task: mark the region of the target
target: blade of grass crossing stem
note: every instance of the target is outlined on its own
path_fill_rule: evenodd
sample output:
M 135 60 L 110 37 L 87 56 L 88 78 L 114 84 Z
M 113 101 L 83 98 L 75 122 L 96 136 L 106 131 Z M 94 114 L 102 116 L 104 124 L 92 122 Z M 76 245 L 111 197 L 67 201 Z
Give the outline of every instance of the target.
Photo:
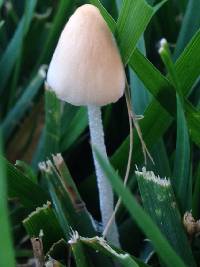
M 48 88 L 46 88 L 45 93 L 45 135 L 44 140 L 45 138 L 44 150 L 44 154 L 45 158 L 50 156 L 52 154 L 56 153 L 60 151 L 60 149 L 59 142 L 60 144 L 61 126 L 62 106 L 62 102 L 58 99 L 53 91 Z
M 9 198 L 12 198 L 20 200 L 19 201 L 24 207 L 32 209 L 42 205 L 47 202 L 48 198 L 49 199 L 48 195 L 45 190 L 44 190 L 38 185 L 37 185 L 33 182 L 27 177 L 19 170 L 16 168 L 4 158 L 0 156 L 0 160 L 2 161 L 6 168 L 7 172 L 7 182 L 8 194 Z
M 5 140 L 9 140 L 8 139 L 12 133 L 12 132 L 24 115 L 24 114 L 31 105 L 34 98 L 38 92 L 41 87 L 43 83 L 45 76 L 44 68 L 42 67 L 37 74 L 31 81 L 29 85 L 25 89 L 22 95 L 16 103 L 15 105 L 10 111 L 7 115 L 2 124 L 2 129 L 3 135 Z
M 187 44 L 196 32 L 197 31 L 199 30 L 200 26 L 200 18 L 199 14 L 200 6 L 200 0 L 189 0 L 187 6 L 186 11 L 184 16 L 181 28 L 176 45 L 175 51 L 174 53 L 174 57 L 176 60 L 184 49 Z
M 172 117 L 166 112 L 164 108 L 162 108 L 156 100 L 153 100 L 145 111 L 144 115 L 144 119 L 139 122 L 141 130 L 143 134 L 143 138 L 148 148 L 152 148 L 152 145 L 156 144 L 159 138 L 163 136 L 163 135 L 170 125 L 172 121 Z M 127 160 L 128 151 L 129 147 L 129 135 L 114 153 L 111 158 L 111 163 L 119 170 L 120 174 L 123 174 L 125 170 L 124 164 Z M 134 157 L 133 159 L 135 164 L 139 164 L 142 163 L 143 158 L 141 150 L 141 147 L 139 139 L 135 130 L 134 131 L 134 141 L 133 145 Z M 133 165 L 132 165 L 131 171 L 132 171 Z
M 146 168 L 143 168 L 141 172 L 136 170 L 136 174 L 141 195 L 143 204 L 145 209 L 157 225 L 163 234 L 167 239 L 173 248 L 177 253 L 183 260 L 187 266 L 195 266 L 195 264 L 190 245 L 183 226 L 181 216 L 177 206 L 176 201 L 173 190 L 169 179 L 162 179 L 158 176 L 159 177 L 155 176 L 153 172 L 146 171 Z
M 170 125 L 172 121 L 172 117 L 166 111 L 156 100 L 153 100 L 145 111 L 144 118 L 140 123 L 140 125 L 143 135 L 144 140 L 148 147 L 150 147 L 163 135 Z M 175 69 L 179 78 L 181 88 L 184 96 L 188 95 L 191 90 L 191 87 L 198 77 L 200 66 L 199 69 L 192 69 L 191 65 L 194 65 L 187 62 L 195 62 L 196 68 L 200 62 L 195 59 L 199 55 L 198 51 L 198 47 L 200 44 L 200 32 L 198 32 L 191 41 L 180 57 L 175 64 Z M 131 59 L 133 60 L 136 54 L 141 58 L 141 57 L 145 59 L 145 64 L 151 68 L 145 68 L 149 70 L 149 79 L 145 79 L 145 75 L 142 75 L 142 70 L 144 70 L 144 66 L 139 64 L 141 61 L 138 57 L 138 62 L 135 66 L 141 74 L 140 78 L 144 83 L 147 89 L 152 88 L 151 92 L 153 95 L 156 91 L 158 96 L 161 90 L 156 88 L 162 87 L 156 82 L 160 79 L 156 79 L 156 75 L 157 72 L 155 68 L 152 64 L 147 65 L 145 57 L 136 49 Z M 124 170 L 122 162 L 128 158 L 124 155 L 127 155 L 129 146 L 129 135 L 112 156 L 112 162 L 115 167 L 119 169 L 121 174 Z M 135 153 L 134 158 L 135 163 L 139 163 L 142 159 L 139 146 L 138 137 L 134 133 L 134 149 Z M 159 76 L 163 86 L 167 88 L 170 83 L 160 74 Z M 193 72 L 190 77 L 187 77 L 187 69 Z M 169 93 L 162 99 L 169 99 Z M 173 88 L 171 84 L 171 92 L 175 95 L 175 90 L 173 93 Z M 174 102 L 176 105 L 176 98 L 174 98 Z M 155 121 L 155 117 L 160 119 Z M 196 126 L 193 126 L 195 130 Z M 153 76 L 155 79 L 152 79 Z M 165 103 L 169 103 L 168 101 Z M 192 119 L 191 122 L 192 125 Z
M 25 219 L 23 220 L 23 224 L 30 238 L 33 237 L 39 237 L 40 233 L 41 229 L 43 233 L 43 235 L 42 239 L 43 243 L 44 251 L 46 252 L 50 249 L 52 245 L 61 239 L 65 237 L 62 230 L 60 226 L 50 202 L 46 203 L 48 204 L 45 204 L 41 207 L 39 207 L 34 211 Z
M 2 92 L 8 80 L 14 65 L 21 50 L 22 44 L 23 44 L 23 40 L 29 28 L 34 12 L 37 2 L 37 0 L 30 0 L 25 2 L 25 9 L 24 14 L 20 22 L 19 23 L 17 28 L 10 42 L 7 47 L 6 51 L 4 52 L 2 57 L 0 60 L 0 78 L 1 84 L 0 88 L 0 93 Z
M 0 266 L 12 267 L 16 267 L 15 262 L 14 252 L 11 235 L 10 225 L 8 212 L 7 201 L 7 193 L 6 178 L 6 174 L 5 163 L 2 159 L 2 157 L 0 157 L 0 224 L 2 228 L 1 236 L 0 249 Z M 2 149 L 1 136 L 0 137 L 0 154 L 2 153 Z
M 130 82 L 131 92 L 132 108 L 136 114 L 143 114 L 151 99 L 151 96 L 137 75 L 130 69 Z M 164 175 L 169 175 L 171 174 L 170 170 L 169 163 L 165 147 L 163 140 L 160 139 L 157 144 L 154 145 L 151 150 L 151 154 L 154 160 L 155 164 L 156 165 L 154 165 L 150 163 L 154 169 L 158 170 L 159 174 L 161 170 Z M 144 56 L 146 53 L 144 38 L 142 37 L 139 41 L 137 47 L 138 45 L 138 49 Z M 162 75 L 160 75 L 160 76 L 162 80 Z M 157 73 L 160 74 L 159 72 Z
M 146 87 L 164 107 L 168 110 L 170 114 L 176 114 L 176 100 L 175 93 L 173 87 L 167 79 L 140 53 L 140 51 L 136 48 L 133 52 L 129 63 Z M 179 58 L 176 62 L 175 67 L 177 74 L 180 78 L 180 86 L 182 89 L 184 97 L 190 92 L 192 86 L 195 82 L 199 76 L 200 72 L 200 55 L 199 51 L 200 41 L 200 29 L 192 39 Z M 91 0 L 91 2 L 99 8 L 105 20 L 108 24 L 112 21 L 110 29 L 113 33 L 116 26 L 115 22 L 102 5 L 98 0 Z M 157 83 L 157 79 L 161 83 L 159 87 Z M 170 101 L 171 105 L 169 110 L 169 101 Z M 188 64 L 188 62 L 193 62 L 193 64 Z M 166 99 L 170 100 L 166 103 Z M 145 73 L 144 70 L 149 70 Z
M 133 0 L 128 0 L 123 2 L 123 4 L 117 23 L 115 34 L 121 53 L 123 61 L 125 65 L 127 64 L 135 48 L 137 43 L 144 31 L 150 20 L 153 15 L 154 11 L 152 7 L 151 7 L 143 0 L 139 0 L 131 1 Z
M 102 156 L 97 149 L 93 147 L 98 161 L 104 172 L 106 176 L 109 180 L 117 194 L 122 200 L 122 201 L 134 220 L 138 225 L 141 229 L 151 241 L 156 251 L 164 263 L 169 267 L 173 266 L 180 267 L 187 267 L 180 258 L 175 252 L 161 232 L 149 216 L 142 208 L 137 202 L 128 189 L 124 187 L 123 183 L 120 178 L 110 164 L 106 162 Z

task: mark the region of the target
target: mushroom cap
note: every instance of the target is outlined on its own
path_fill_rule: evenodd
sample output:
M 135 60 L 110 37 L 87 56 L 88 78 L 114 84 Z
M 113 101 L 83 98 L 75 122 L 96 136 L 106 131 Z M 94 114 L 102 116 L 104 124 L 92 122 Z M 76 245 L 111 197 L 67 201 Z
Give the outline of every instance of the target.
M 116 101 L 123 95 L 125 87 L 125 74 L 124 69 L 119 52 L 112 34 L 98 9 L 94 5 L 86 4 L 77 9 L 65 26 L 60 37 L 48 70 L 47 77 L 47 83 L 55 92 L 58 98 L 74 105 L 93 105 L 102 106 Z

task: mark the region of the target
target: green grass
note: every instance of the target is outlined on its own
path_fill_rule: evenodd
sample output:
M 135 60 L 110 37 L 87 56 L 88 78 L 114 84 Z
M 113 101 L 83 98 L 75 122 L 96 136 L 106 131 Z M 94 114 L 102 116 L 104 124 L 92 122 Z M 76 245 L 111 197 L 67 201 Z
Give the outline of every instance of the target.
M 14 267 L 16 263 L 21 264 L 28 262 L 33 256 L 33 250 L 26 236 L 37 237 L 43 229 L 43 256 L 50 256 L 58 261 L 58 266 L 99 267 L 104 266 L 113 267 L 117 265 L 126 267 L 165 266 L 175 267 L 200 266 L 200 238 L 197 232 L 189 236 L 183 226 L 183 216 L 186 211 L 191 211 L 196 221 L 200 218 L 200 104 L 200 0 L 170 0 L 166 1 L 134 0 L 94 0 L 24 1 L 10 0 L 0 2 L 0 130 L 2 134 L 2 142 L 0 160 L 0 223 L 2 230 L 0 237 L 0 266 Z M 116 215 L 117 224 L 119 229 L 121 248 L 113 247 L 101 239 L 101 223 L 97 187 L 92 158 L 86 108 L 73 106 L 59 101 L 51 90 L 46 90 L 44 84 L 46 71 L 62 29 L 70 16 L 78 6 L 89 2 L 97 6 L 115 37 L 126 69 L 127 78 L 130 88 L 132 109 L 144 118 L 138 121 L 145 142 L 155 162 L 154 166 L 149 159 L 146 168 L 157 176 L 170 179 L 170 186 L 164 187 L 161 180 L 137 174 L 135 165 L 140 172 L 145 163 L 140 142 L 137 132 L 133 128 L 133 153 L 128 184 L 124 189 L 122 181 L 125 174 L 129 149 L 129 130 L 127 109 L 125 99 L 121 99 L 116 103 L 103 108 L 103 119 L 106 143 L 110 160 L 109 165 L 97 150 L 97 158 L 107 178 L 112 185 L 117 197 L 121 197 L 123 202 Z M 159 55 L 159 40 L 166 37 L 169 47 Z M 64 161 L 60 164 L 52 154 L 62 153 Z

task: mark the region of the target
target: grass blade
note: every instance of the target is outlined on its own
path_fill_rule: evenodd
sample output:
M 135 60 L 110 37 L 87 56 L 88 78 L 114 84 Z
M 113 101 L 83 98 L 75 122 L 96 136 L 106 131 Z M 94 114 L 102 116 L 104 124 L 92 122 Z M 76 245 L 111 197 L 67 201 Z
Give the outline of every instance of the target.
M 20 171 L 16 168 L 4 158 L 0 157 L 1 161 L 3 161 L 6 167 L 7 172 L 8 194 L 9 198 L 12 198 L 20 200 L 19 201 L 24 207 L 32 209 L 36 208 L 46 203 L 49 198 L 48 195 L 45 190 L 44 190 L 33 182 Z
M 0 61 L 0 79 L 1 83 L 0 92 L 1 93 L 5 86 L 8 80 L 14 65 L 21 50 L 22 44 L 23 44 L 23 40 L 29 28 L 34 12 L 37 2 L 37 0 L 31 0 L 27 2 L 26 1 L 25 11 L 23 16 L 19 24 L 18 25 L 17 29 L 14 34 L 7 48 Z
M 186 119 L 185 120 L 185 115 L 180 102 L 177 98 L 177 129 L 176 148 L 174 166 L 173 174 L 173 178 L 172 183 L 173 181 L 174 188 L 179 205 L 182 212 L 183 213 L 186 211 L 191 209 L 192 193 L 192 181 L 190 175 L 190 147 L 189 136 Z
M 60 150 L 60 145 L 59 147 L 60 142 L 61 130 L 61 122 L 62 108 L 62 104 L 55 94 L 55 92 L 48 88 L 46 88 L 45 93 L 45 128 L 44 130 L 45 134 L 44 140 L 45 138 L 44 147 L 44 151 L 43 160 L 47 157 L 48 157 L 52 154 L 58 153 Z
M 137 0 L 133 1 L 131 0 L 127 0 L 123 2 L 123 4 L 117 23 L 115 34 L 121 53 L 124 64 L 126 65 L 131 57 L 138 41 L 139 39 L 142 35 L 151 18 L 152 17 L 154 12 L 153 8 L 148 5 L 144 0 Z
M 30 214 L 27 218 L 23 220 L 23 224 L 30 238 L 35 237 L 39 237 L 40 232 L 42 229 L 43 233 L 43 238 L 42 238 L 44 250 L 46 252 L 50 249 L 52 245 L 64 237 L 64 235 L 60 226 L 58 222 L 55 214 L 51 206 L 51 202 L 49 202 L 41 207 L 38 207 L 35 211 Z
M 168 242 L 163 236 L 158 228 L 154 223 L 151 218 L 147 215 L 134 198 L 128 189 L 124 187 L 123 183 L 120 178 L 116 173 L 109 163 L 106 163 L 100 153 L 94 148 L 97 158 L 107 178 L 111 183 L 118 196 L 121 197 L 122 201 L 132 217 L 141 229 L 151 241 L 155 249 L 165 264 L 170 267 L 172 266 L 181 267 L 187 267 L 183 262 L 170 246 Z
M 117 251 L 113 248 L 109 246 L 104 239 L 99 237 L 89 238 L 80 237 L 77 232 L 77 237 L 78 235 L 77 242 L 81 242 L 83 244 L 93 248 L 95 251 L 99 251 L 106 256 L 110 257 L 120 264 L 125 267 L 139 267 L 140 265 L 127 253 L 121 251 L 119 252 Z
M 33 98 L 35 97 L 41 87 L 42 84 L 44 80 L 45 76 L 43 68 L 41 68 L 37 75 L 36 75 L 24 91 L 24 92 L 15 105 L 10 111 L 7 115 L 2 124 L 2 129 L 3 135 L 5 140 L 8 140 L 13 130 L 17 125 L 22 118 L 24 114 L 30 106 L 32 103 Z
M 5 163 L 2 158 L 1 156 L 0 159 L 0 224 L 2 228 L 1 238 L 0 247 L 0 266 L 12 267 L 16 267 L 15 262 L 14 251 L 11 236 L 10 224 L 9 219 L 7 203 L 7 193 L 6 178 Z M 2 148 L 1 139 L 0 142 L 0 155 L 2 152 Z
M 164 235 L 167 239 L 173 248 L 177 253 L 183 260 L 187 266 L 196 266 L 194 259 L 192 255 L 191 248 L 182 223 L 182 219 L 176 203 L 176 201 L 170 180 L 165 179 L 155 176 L 153 172 L 149 172 L 143 167 L 142 172 L 136 171 L 137 178 L 140 191 L 144 207 L 148 213 L 155 222 Z
M 199 28 L 200 26 L 200 18 L 199 14 L 200 6 L 200 0 L 189 0 L 187 6 L 186 11 L 184 17 L 181 28 L 178 38 L 174 54 L 174 58 L 177 59 L 186 46 L 187 44 Z

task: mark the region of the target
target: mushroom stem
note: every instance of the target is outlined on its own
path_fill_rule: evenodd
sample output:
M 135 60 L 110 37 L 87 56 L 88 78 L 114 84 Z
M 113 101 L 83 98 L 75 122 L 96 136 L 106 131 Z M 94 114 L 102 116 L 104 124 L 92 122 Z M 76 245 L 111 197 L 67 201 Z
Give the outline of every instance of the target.
M 114 209 L 114 198 L 112 188 L 110 182 L 106 178 L 103 171 L 100 166 L 97 160 L 94 151 L 93 156 L 96 173 L 99 193 L 100 209 L 102 218 L 103 228 L 105 228 L 109 220 L 113 213 Z M 96 146 L 97 148 L 102 154 L 108 162 L 108 158 L 105 145 L 104 138 L 104 134 L 101 115 L 101 110 L 99 106 L 89 105 L 88 108 L 89 125 L 90 131 L 90 135 L 92 144 Z M 119 246 L 119 239 L 118 232 L 115 220 L 114 219 L 107 234 L 107 240 L 116 246 Z

